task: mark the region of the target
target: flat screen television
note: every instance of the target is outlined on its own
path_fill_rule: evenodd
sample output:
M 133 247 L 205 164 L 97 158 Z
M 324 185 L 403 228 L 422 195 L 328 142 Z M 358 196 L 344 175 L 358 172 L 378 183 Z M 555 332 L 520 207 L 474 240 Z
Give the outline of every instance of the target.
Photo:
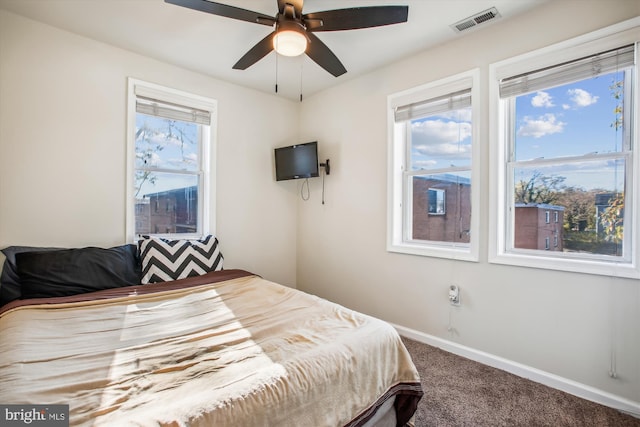
M 319 176 L 319 166 L 317 148 L 317 141 L 316 141 L 274 149 L 275 159 L 276 181 L 295 179 L 317 177 Z

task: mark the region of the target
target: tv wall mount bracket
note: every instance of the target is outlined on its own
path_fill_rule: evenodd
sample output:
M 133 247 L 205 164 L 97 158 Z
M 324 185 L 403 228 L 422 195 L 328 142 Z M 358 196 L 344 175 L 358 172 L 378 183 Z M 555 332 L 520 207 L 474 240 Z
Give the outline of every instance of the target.
M 329 159 L 325 159 L 327 160 L 323 163 L 319 163 L 319 166 L 324 167 L 326 175 L 329 175 L 330 173 L 330 161 Z

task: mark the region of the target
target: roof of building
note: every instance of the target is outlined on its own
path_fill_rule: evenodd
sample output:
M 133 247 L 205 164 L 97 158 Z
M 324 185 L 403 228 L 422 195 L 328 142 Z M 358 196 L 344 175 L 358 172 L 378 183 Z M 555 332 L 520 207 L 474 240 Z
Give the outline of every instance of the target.
M 144 194 L 143 198 L 152 197 L 156 197 L 171 196 L 180 192 L 191 191 L 197 191 L 197 186 L 189 186 L 191 187 L 186 187 L 168 190 L 154 193 L 150 193 Z
M 414 178 L 427 180 L 432 181 L 437 181 L 467 185 L 471 185 L 471 181 L 470 178 L 458 175 L 445 173 L 443 174 L 435 174 L 431 175 L 427 174 L 423 175 L 418 175 L 414 176 Z
M 542 203 L 517 203 L 516 202 L 515 207 L 530 208 L 535 208 L 544 209 L 555 210 L 564 211 L 565 207 L 557 205 L 554 205 Z

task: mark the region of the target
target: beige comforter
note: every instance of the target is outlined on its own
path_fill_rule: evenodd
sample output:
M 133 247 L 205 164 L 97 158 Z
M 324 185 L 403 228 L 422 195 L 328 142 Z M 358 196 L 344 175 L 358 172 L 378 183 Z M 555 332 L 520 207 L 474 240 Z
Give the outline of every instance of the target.
M 35 304 L 12 307 L 0 314 L 0 403 L 69 404 L 71 425 L 121 426 L 126 425 L 217 426 L 331 426 L 358 425 L 387 398 L 396 396 L 396 406 L 415 407 L 422 393 L 417 372 L 395 330 L 388 324 L 302 292 L 273 283 L 256 276 L 239 276 L 210 284 L 205 276 L 183 288 L 176 285 L 121 288 L 126 290 L 123 295 L 108 291 L 96 300 L 61 302 L 34 300 Z

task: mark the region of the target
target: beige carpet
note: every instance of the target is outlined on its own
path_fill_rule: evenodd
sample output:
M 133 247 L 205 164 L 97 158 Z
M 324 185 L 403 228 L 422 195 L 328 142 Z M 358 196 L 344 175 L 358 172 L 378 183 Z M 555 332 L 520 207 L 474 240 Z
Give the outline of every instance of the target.
M 525 426 L 529 427 L 548 426 L 640 427 L 640 419 L 546 386 L 409 339 L 402 338 L 420 373 L 422 385 L 425 393 L 419 404 L 416 414 L 416 427 L 447 426 Z

